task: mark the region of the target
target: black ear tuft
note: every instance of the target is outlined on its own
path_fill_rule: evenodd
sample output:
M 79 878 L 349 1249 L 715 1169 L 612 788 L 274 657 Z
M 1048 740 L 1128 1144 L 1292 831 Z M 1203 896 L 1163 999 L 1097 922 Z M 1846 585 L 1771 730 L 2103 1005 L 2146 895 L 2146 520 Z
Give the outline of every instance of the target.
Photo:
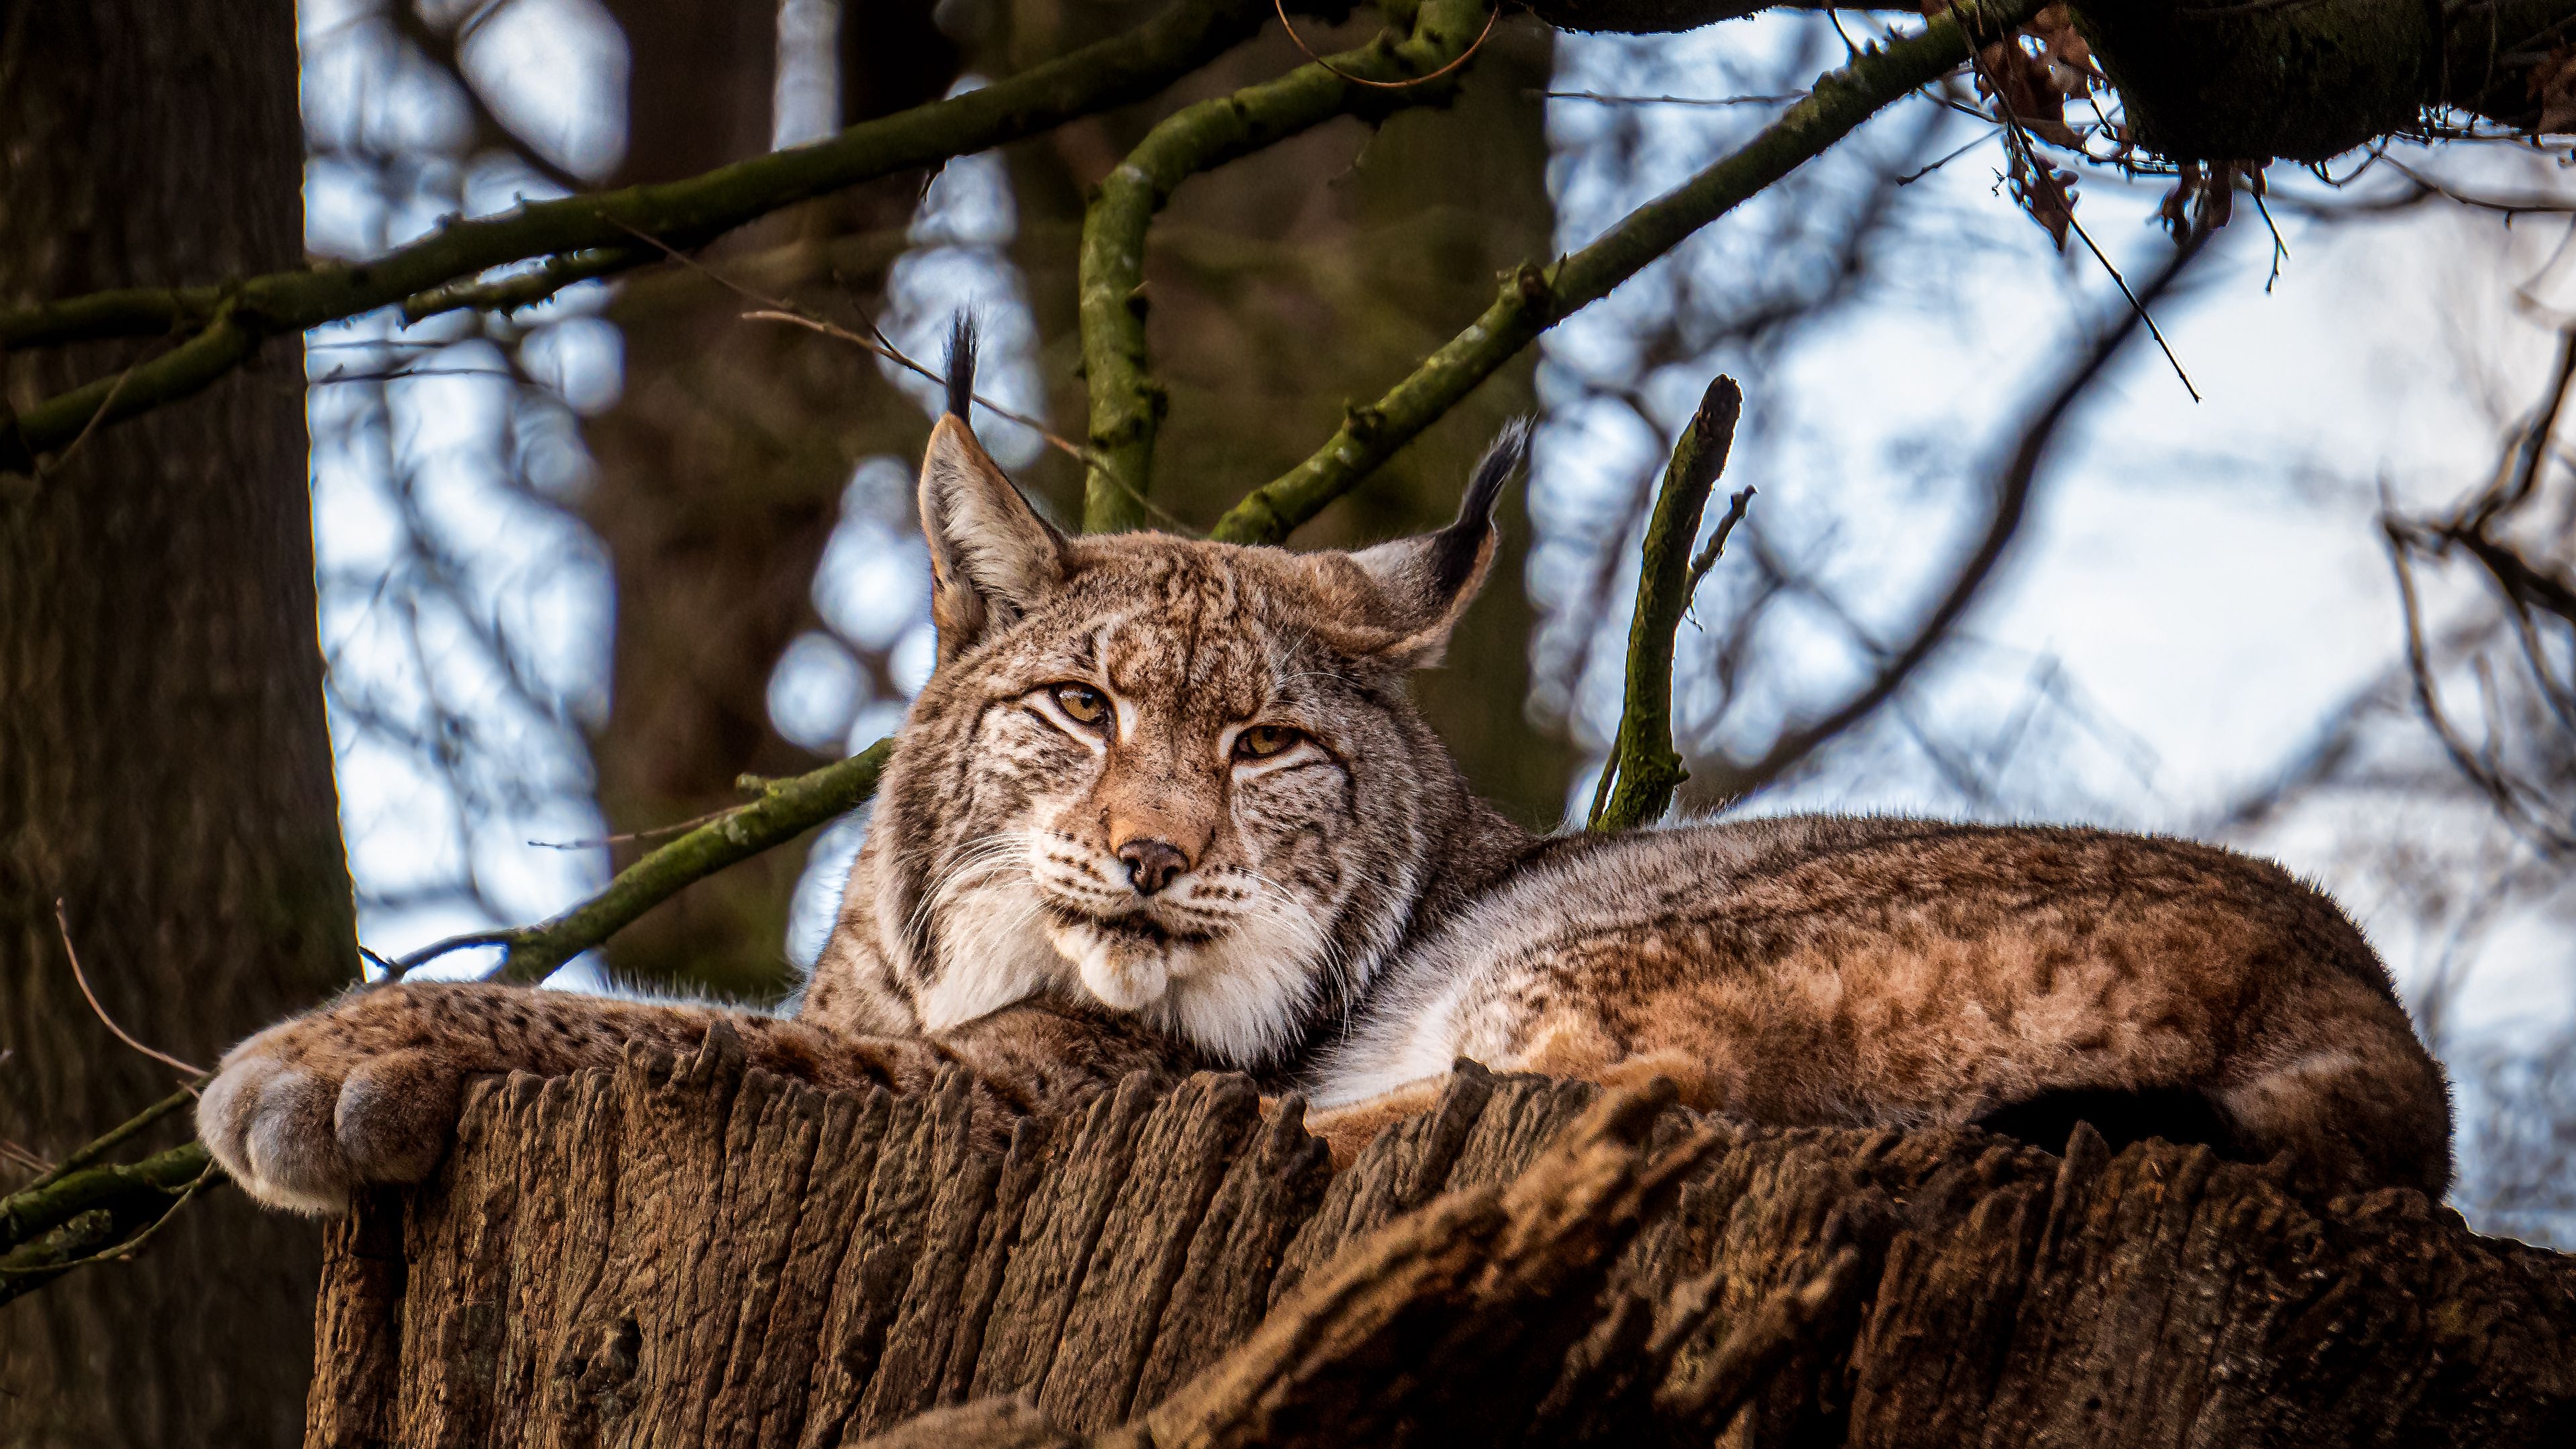
M 946 368 L 947 412 L 971 424 L 970 412 L 976 368 L 977 328 L 971 312 L 961 309 L 955 316 L 948 350 Z
M 1460 588 L 1476 570 L 1492 525 L 1493 512 L 1504 488 L 1526 465 L 1533 427 L 1529 418 L 1516 418 L 1504 426 L 1477 464 L 1455 520 L 1435 537 L 1429 561 L 1435 588 L 1444 595 Z

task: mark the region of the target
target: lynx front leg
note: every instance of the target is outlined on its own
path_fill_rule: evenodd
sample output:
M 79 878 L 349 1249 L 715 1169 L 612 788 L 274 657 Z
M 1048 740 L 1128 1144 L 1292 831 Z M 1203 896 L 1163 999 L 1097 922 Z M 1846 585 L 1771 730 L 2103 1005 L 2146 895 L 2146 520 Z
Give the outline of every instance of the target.
M 691 1006 L 632 1003 L 497 984 L 402 984 L 368 990 L 259 1033 L 228 1052 L 197 1108 L 199 1135 L 229 1175 L 259 1201 L 308 1213 L 338 1213 L 357 1184 L 420 1182 L 445 1152 L 458 1119 L 465 1080 L 475 1074 L 519 1070 L 551 1076 L 618 1063 L 628 1042 L 648 1042 L 676 1051 L 695 1049 L 720 1015 L 740 1034 L 751 1064 L 826 1087 L 925 1085 L 947 1056 L 924 1041 L 842 1036 L 807 1024 Z
M 1309 1110 L 1303 1123 L 1308 1133 L 1326 1143 L 1336 1173 L 1349 1167 L 1364 1147 L 1389 1126 L 1435 1108 L 1451 1080 L 1445 1075 L 1419 1079 L 1366 1099 L 1336 1107 Z M 1264 1098 L 1265 1113 L 1275 1108 L 1275 1099 Z

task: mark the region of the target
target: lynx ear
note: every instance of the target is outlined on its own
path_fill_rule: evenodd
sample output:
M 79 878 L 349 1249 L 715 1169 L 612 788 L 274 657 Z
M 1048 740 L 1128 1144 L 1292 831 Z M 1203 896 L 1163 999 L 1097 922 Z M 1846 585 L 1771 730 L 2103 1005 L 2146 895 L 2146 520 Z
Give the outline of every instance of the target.
M 1529 422 L 1516 419 L 1498 435 L 1476 467 L 1454 522 L 1434 533 L 1393 541 L 1344 555 L 1373 584 L 1375 597 L 1353 611 L 1366 634 L 1376 635 L 1365 651 L 1408 668 L 1437 664 L 1454 627 L 1480 589 L 1498 546 L 1493 511 L 1503 489 L 1526 462 L 1530 438 Z
M 938 637 L 938 662 L 943 666 L 995 629 L 1006 627 L 1064 579 L 1067 543 L 1030 505 L 981 445 L 968 422 L 975 365 L 975 334 L 971 319 L 961 313 L 952 336 L 947 369 L 948 410 L 934 428 L 919 477 L 918 505 L 933 570 L 933 617 Z

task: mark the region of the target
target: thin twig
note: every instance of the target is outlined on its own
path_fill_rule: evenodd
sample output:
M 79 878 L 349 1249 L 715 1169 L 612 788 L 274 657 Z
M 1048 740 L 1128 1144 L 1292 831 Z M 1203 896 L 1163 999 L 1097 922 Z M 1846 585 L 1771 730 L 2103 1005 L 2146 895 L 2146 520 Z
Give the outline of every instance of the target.
M 2576 211 L 2576 199 L 2535 193 L 2521 199 L 2501 199 L 2464 192 L 2423 175 L 2391 157 L 2381 157 L 2385 164 L 2405 177 L 2423 192 L 2471 209 L 2497 212 L 2509 220 L 2515 216 L 2529 214 L 2558 214 Z
M 498 975 L 514 981 L 537 981 L 572 957 L 599 945 L 643 913 L 695 881 L 788 840 L 870 800 L 892 748 L 890 737 L 857 754 L 802 776 L 766 783 L 759 799 L 724 812 L 637 860 L 596 894 L 539 924 L 466 933 L 430 944 L 392 961 L 374 986 L 397 981 L 413 969 L 452 952 L 483 946 L 503 946 L 508 952 Z
M 1533 90 L 1524 93 L 1538 98 L 1575 100 L 1603 104 L 1634 105 L 1672 105 L 1690 107 L 1726 107 L 1755 104 L 1788 104 L 1805 99 L 1808 93 L 1804 92 L 1712 98 L 1665 95 L 1637 95 L 1609 94 L 1585 91 Z
M 87 982 L 70 933 L 64 901 L 58 897 L 54 904 L 60 938 L 76 981 L 91 1009 L 114 1036 L 130 1048 L 152 1059 L 180 1070 L 195 1078 L 203 1078 L 208 1075 L 205 1069 L 145 1045 L 124 1030 L 104 1009 Z
M 1939 170 L 2000 134 L 2000 127 L 1981 134 L 1917 170 L 1897 177 L 1894 184 L 1900 187 L 1910 185 Z
M 393 370 L 378 372 L 346 373 L 337 369 L 311 380 L 312 385 L 319 386 L 358 383 L 387 383 L 391 381 L 441 377 L 483 377 L 518 382 L 523 380 L 520 374 L 508 368 L 486 367 L 403 367 Z
M 485 946 L 510 946 L 515 944 L 532 928 L 514 927 L 464 933 L 444 938 L 389 961 L 375 957 L 385 972 L 377 984 L 398 982 L 410 971 L 456 951 Z
M 39 478 L 60 471 L 99 428 L 128 382 L 145 359 L 139 356 L 120 372 L 95 411 L 81 430 L 63 450 L 38 468 Z
M 859 347 L 935 383 L 944 383 L 944 376 L 894 347 L 871 318 L 868 324 L 872 335 L 862 335 L 817 316 L 787 300 L 754 291 L 644 231 L 610 217 L 610 221 L 665 254 L 667 258 L 758 305 L 758 310 L 741 314 L 741 319 L 786 322 Z M 973 401 L 1000 417 L 1030 430 L 1047 443 L 1090 467 L 1099 467 L 1171 531 L 1193 534 L 1197 532 L 1149 502 L 1121 478 L 1096 453 L 1050 431 L 1038 420 L 1007 409 L 982 394 L 973 394 Z
M 598 848 L 655 839 L 680 834 L 721 818 L 739 807 L 729 806 L 682 821 L 589 839 L 566 841 L 545 841 L 530 839 L 525 842 L 529 847 L 565 851 Z
M 1742 521 L 1757 490 L 1749 485 L 1731 496 L 1729 508 L 1703 550 L 1691 563 L 1684 588 L 1686 600 L 1694 596 L 1698 586 L 1722 555 L 1723 549 L 1734 528 Z
M 2263 187 L 2251 187 L 2252 199 L 2269 232 L 2272 243 L 2270 267 L 2265 286 L 2266 295 L 2270 294 L 2281 273 L 2281 264 L 2291 256 L 2289 249 L 2266 203 Z
M 943 380 L 940 373 L 897 349 L 879 341 L 781 303 L 772 303 L 760 309 L 740 314 L 741 320 L 785 322 L 861 348 L 876 356 L 933 381 Z M 1048 430 L 1040 421 L 1002 406 L 983 393 L 976 393 L 972 400 L 997 416 L 1032 430 L 1047 444 L 1076 459 L 1088 461 L 1086 448 Z
M 1201 532 L 1134 490 L 1096 452 L 1052 432 L 1037 420 L 999 405 L 983 394 L 974 394 L 973 401 L 999 417 L 1029 429 L 1048 444 L 1090 467 L 1097 467 L 1151 515 L 1158 527 L 1168 531 L 1198 538 Z M 793 310 L 762 309 L 742 314 L 742 320 L 776 321 L 796 325 L 857 346 L 933 381 L 941 381 L 941 375 L 895 348 L 831 323 Z
M 2193 401 L 2198 404 L 2203 400 L 2159 327 L 2141 299 L 2073 213 L 2070 201 L 2066 213 L 2070 227 L 2111 277 L 2139 318 Z M 2052 176 L 2048 183 L 2055 186 Z
M 1980 52 L 1972 47 L 1969 60 L 1995 96 L 1995 111 L 2006 129 L 2007 145 L 2033 176 L 2046 187 L 2069 226 L 2108 273 L 2144 325 L 2195 403 L 2203 401 L 2154 319 L 2128 282 L 2075 215 L 2074 201 L 2059 182 L 2054 169 L 2041 158 L 1999 80 L 1986 71 Z
M 786 299 L 758 292 L 723 274 L 656 237 L 611 218 L 613 222 L 664 253 L 667 259 L 754 303 L 760 310 L 740 314 L 743 320 L 785 321 L 851 344 L 905 368 L 930 381 L 944 383 L 944 376 L 893 347 L 873 321 L 868 322 L 872 335 L 862 335 L 817 316 Z M 1009 411 L 979 393 L 972 399 L 997 415 L 1033 430 L 1049 443 L 1079 459 L 1084 455 L 1077 445 L 1046 430 L 1040 422 Z

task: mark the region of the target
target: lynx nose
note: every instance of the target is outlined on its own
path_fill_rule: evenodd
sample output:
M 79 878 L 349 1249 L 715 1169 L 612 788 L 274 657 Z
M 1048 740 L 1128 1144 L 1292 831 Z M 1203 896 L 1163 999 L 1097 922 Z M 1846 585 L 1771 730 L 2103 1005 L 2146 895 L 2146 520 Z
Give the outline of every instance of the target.
M 1121 844 L 1115 853 L 1125 866 L 1132 886 L 1140 895 L 1154 895 L 1191 867 L 1188 858 L 1176 847 L 1160 840 L 1139 838 Z

